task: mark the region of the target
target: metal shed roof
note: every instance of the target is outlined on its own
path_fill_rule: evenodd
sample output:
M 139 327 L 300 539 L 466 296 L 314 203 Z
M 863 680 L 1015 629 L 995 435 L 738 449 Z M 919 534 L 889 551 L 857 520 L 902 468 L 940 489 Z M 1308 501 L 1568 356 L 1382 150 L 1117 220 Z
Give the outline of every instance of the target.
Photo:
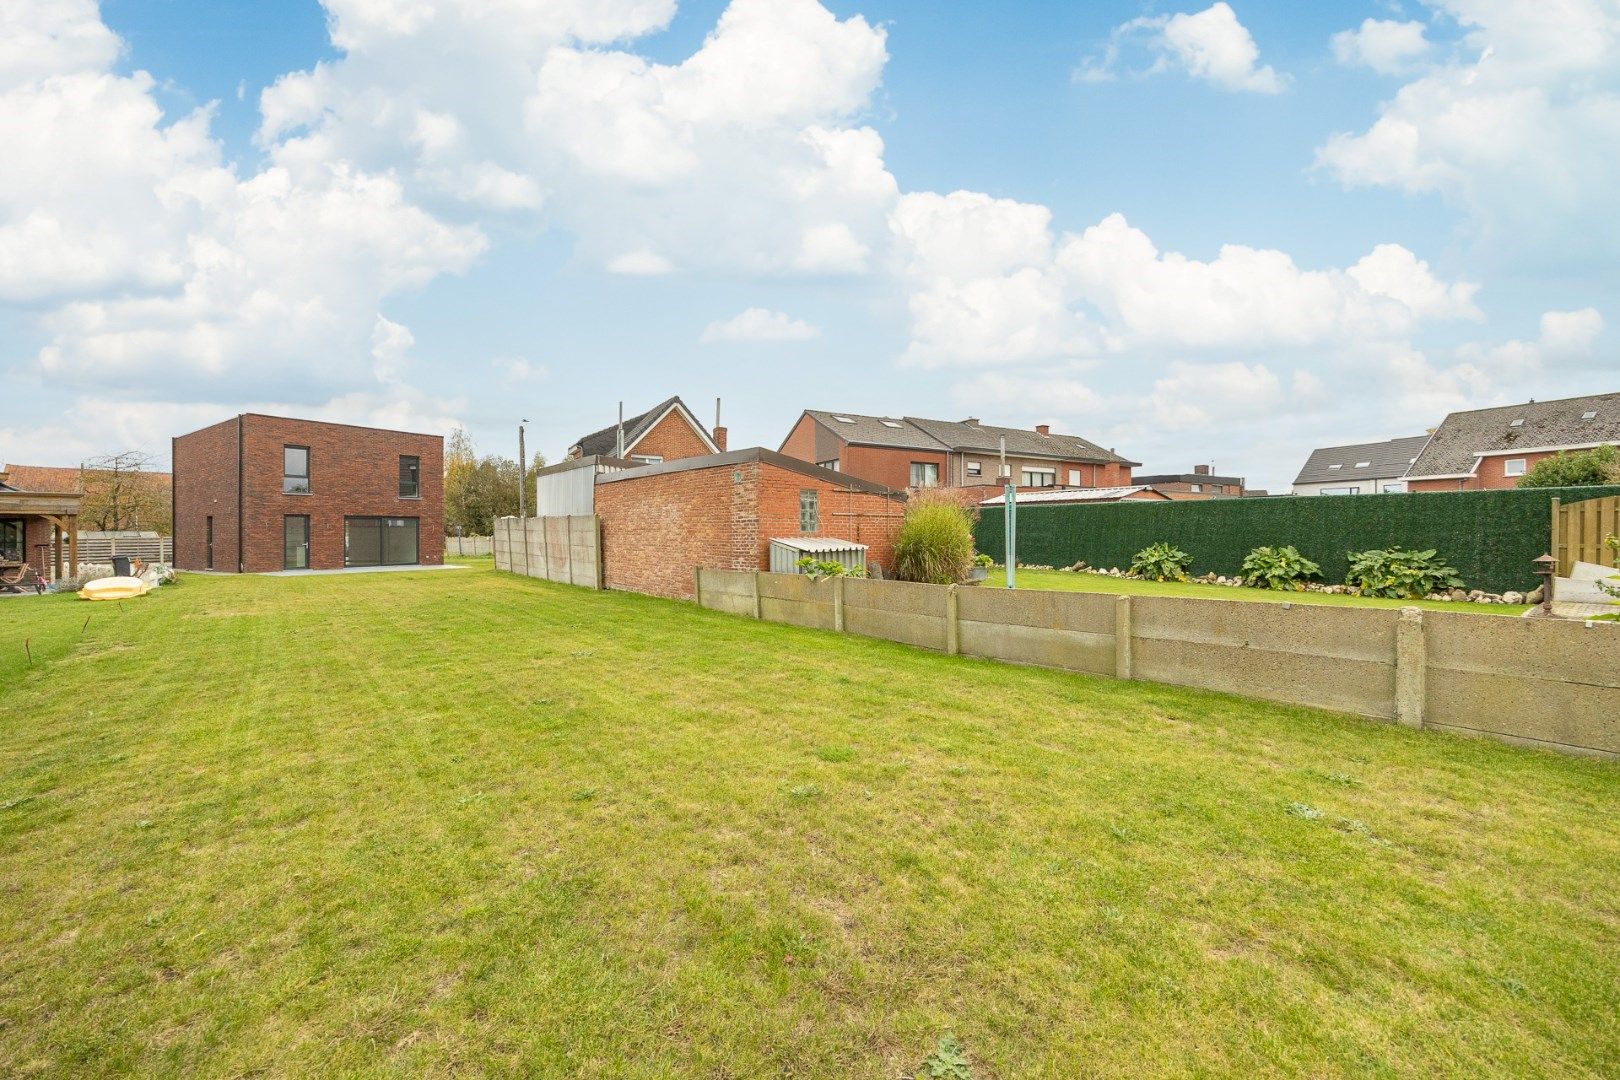
M 777 544 L 796 550 L 808 553 L 824 553 L 854 549 L 867 550 L 867 545 L 835 538 L 814 536 L 770 538 L 770 543 Z

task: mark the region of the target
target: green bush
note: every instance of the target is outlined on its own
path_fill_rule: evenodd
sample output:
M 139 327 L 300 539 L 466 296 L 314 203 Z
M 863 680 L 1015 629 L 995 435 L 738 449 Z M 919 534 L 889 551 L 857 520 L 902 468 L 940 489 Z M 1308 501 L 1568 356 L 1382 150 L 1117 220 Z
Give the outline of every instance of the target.
M 973 561 L 974 565 L 988 569 L 994 566 L 994 560 L 989 554 L 979 553 L 974 556 Z
M 806 555 L 798 560 L 796 564 L 800 571 L 814 580 L 819 580 L 823 578 L 845 576 L 863 578 L 867 575 L 864 567 L 851 568 L 832 560 L 818 560 Z
M 1540 461 L 1526 472 L 1519 480 L 1517 486 L 1521 488 L 1537 488 L 1602 485 L 1620 483 L 1620 446 L 1604 445 L 1590 450 L 1572 453 L 1561 452 Z
M 1317 563 L 1301 555 L 1295 547 L 1289 546 L 1256 546 L 1243 561 L 1241 577 L 1246 586 L 1276 590 L 1304 591 L 1306 580 L 1320 577 L 1321 569 Z
M 935 584 L 954 584 L 967 578 L 974 554 L 972 519 L 962 506 L 942 498 L 913 498 L 907 507 L 894 547 L 896 576 L 902 580 Z
M 1406 551 L 1397 547 L 1349 553 L 1350 568 L 1345 584 L 1355 587 L 1361 595 L 1402 599 L 1419 599 L 1442 589 L 1463 588 L 1464 582 L 1455 569 L 1438 558 L 1436 550 Z
M 1187 580 L 1187 568 L 1191 562 L 1191 555 L 1167 542 L 1158 542 L 1137 552 L 1132 559 L 1130 571 L 1133 575 L 1161 582 Z

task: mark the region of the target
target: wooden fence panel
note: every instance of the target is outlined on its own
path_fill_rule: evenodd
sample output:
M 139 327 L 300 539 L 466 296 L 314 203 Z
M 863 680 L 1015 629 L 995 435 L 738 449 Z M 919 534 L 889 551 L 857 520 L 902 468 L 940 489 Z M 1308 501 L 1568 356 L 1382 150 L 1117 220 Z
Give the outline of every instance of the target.
M 1569 503 L 1552 502 L 1553 555 L 1558 561 L 1558 571 L 1561 576 L 1569 576 L 1576 562 L 1587 562 L 1612 567 L 1617 565 L 1616 552 L 1605 543 L 1608 537 L 1620 534 L 1620 495 Z

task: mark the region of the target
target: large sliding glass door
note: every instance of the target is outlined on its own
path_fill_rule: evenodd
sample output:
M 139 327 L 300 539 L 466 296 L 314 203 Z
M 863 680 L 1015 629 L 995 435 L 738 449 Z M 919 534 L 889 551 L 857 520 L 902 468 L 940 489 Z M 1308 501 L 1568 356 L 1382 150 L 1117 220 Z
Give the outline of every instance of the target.
M 413 565 L 419 562 L 419 518 L 349 517 L 345 519 L 345 564 L 349 566 Z

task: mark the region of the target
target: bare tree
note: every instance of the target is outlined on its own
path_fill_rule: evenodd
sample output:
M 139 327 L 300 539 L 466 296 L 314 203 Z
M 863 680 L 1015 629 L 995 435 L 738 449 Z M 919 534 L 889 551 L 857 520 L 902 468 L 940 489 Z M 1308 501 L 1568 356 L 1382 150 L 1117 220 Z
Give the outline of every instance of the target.
M 170 490 L 162 476 L 151 471 L 153 458 L 142 450 L 128 450 L 91 459 L 80 466 L 84 493 L 80 509 L 80 520 L 99 530 L 149 529 L 164 533 L 168 532 L 170 513 Z

